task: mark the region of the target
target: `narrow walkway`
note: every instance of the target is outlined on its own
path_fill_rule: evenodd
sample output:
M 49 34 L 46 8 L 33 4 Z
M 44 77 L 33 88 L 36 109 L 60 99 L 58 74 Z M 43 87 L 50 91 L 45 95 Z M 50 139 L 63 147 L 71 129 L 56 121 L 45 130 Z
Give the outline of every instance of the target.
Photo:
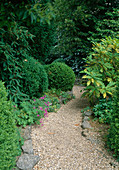
M 45 118 L 43 127 L 35 126 L 32 127 L 32 134 L 31 134 L 33 146 L 35 154 L 38 154 L 40 157 L 40 161 L 34 168 L 34 170 L 107 170 L 118 169 L 117 165 L 115 168 L 110 163 L 115 161 L 114 160 L 102 146 L 103 145 L 98 142 L 94 142 L 96 141 L 90 140 L 81 135 L 82 130 L 81 126 L 82 118 L 81 109 L 86 107 L 87 105 L 88 107 L 88 102 L 85 100 L 80 98 L 81 96 L 80 90 L 84 87 L 74 86 L 73 91 L 73 92 L 76 97 L 77 98 L 73 99 L 65 105 L 62 106 L 57 113 L 49 113 L 48 118 Z M 98 137 L 98 136 L 97 132 L 92 132 L 92 137 Z

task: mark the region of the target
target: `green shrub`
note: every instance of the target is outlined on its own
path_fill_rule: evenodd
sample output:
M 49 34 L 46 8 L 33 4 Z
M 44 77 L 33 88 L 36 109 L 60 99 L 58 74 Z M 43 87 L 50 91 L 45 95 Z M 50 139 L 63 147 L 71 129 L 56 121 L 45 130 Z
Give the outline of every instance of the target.
M 89 35 L 88 40 L 95 42 L 100 42 L 100 39 L 105 38 L 107 36 L 116 37 L 119 33 L 119 15 L 118 8 L 114 8 L 110 10 L 109 7 L 107 11 L 106 9 L 105 12 L 102 16 L 103 17 L 94 19 L 95 21 L 94 20 L 95 24 L 95 31 L 91 32 L 93 31 L 89 31 Z
M 105 99 L 101 98 L 103 99 L 100 99 L 98 104 L 95 105 L 93 109 L 93 113 L 95 117 L 94 119 L 98 118 L 100 123 L 106 123 L 110 124 L 110 123 L 112 119 L 112 114 L 113 108 L 112 110 L 113 103 L 111 98 L 107 99 L 109 100 Z
M 22 62 L 21 66 L 22 64 L 22 76 L 23 78 L 21 83 L 22 85 L 22 92 L 30 96 L 30 97 L 34 96 L 38 96 L 39 94 L 40 93 L 41 93 L 47 90 L 48 88 L 48 79 L 47 74 L 43 66 L 44 65 L 42 65 L 35 59 L 31 57 L 30 57 L 26 59 Z
M 2 170 L 9 169 L 9 170 L 13 168 L 15 164 L 16 158 L 20 153 L 19 143 L 19 139 L 15 122 L 13 109 L 12 104 L 11 102 L 7 100 L 7 95 L 6 90 L 2 82 L 0 80 L 0 169 Z
M 50 90 L 52 88 L 60 89 L 64 91 L 67 91 L 72 89 L 75 81 L 75 75 L 72 69 L 64 63 L 56 62 L 53 63 L 49 65 L 47 66 L 49 67 L 45 67 L 48 75 L 49 82 L 49 86 Z
M 119 81 L 118 79 L 117 85 L 116 92 L 114 96 L 113 112 L 113 116 L 111 124 L 109 131 L 108 139 L 107 143 L 110 149 L 114 151 L 114 156 L 116 156 L 119 161 Z
M 84 90 L 86 91 L 83 94 L 83 96 L 87 96 L 92 102 L 94 99 L 94 97 L 98 99 L 101 97 L 105 98 L 108 96 L 112 95 L 115 89 L 115 83 L 118 77 L 119 69 L 119 39 L 116 38 L 112 39 L 111 37 L 107 37 L 106 39 L 101 40 L 101 43 L 98 43 L 94 44 L 93 51 L 90 56 L 87 57 L 86 63 L 84 71 L 81 71 L 81 73 L 85 73 L 86 74 L 82 77 L 87 79 L 87 86 Z
M 22 77 L 21 74 L 21 69 L 20 62 L 24 59 L 29 56 L 29 52 L 30 48 L 28 41 L 29 38 L 31 41 L 34 36 L 28 32 L 27 28 L 22 26 L 20 26 L 16 23 L 13 27 L 10 28 L 10 30 L 1 29 L 0 32 L 0 78 L 4 83 L 5 81 L 5 87 L 7 88 L 8 92 L 8 97 L 12 100 L 17 103 L 23 99 L 21 98 L 25 98 L 27 96 L 20 92 L 20 82 Z

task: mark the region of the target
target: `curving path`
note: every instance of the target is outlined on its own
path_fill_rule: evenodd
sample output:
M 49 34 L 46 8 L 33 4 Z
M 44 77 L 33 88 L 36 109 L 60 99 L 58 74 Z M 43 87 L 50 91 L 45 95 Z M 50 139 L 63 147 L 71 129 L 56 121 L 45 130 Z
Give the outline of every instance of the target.
M 81 109 L 87 107 L 89 103 L 85 100 L 80 98 L 81 96 L 80 90 L 84 87 L 74 86 L 73 90 L 73 94 L 74 94 L 76 98 L 72 100 L 65 105 L 60 108 L 57 113 L 49 113 L 47 118 L 44 119 L 44 126 L 40 127 L 38 125 L 32 127 L 32 132 L 31 134 L 34 152 L 40 156 L 40 162 L 32 169 L 37 170 L 110 170 L 119 168 L 118 164 L 108 153 L 104 147 L 104 143 L 99 139 L 101 139 L 99 134 L 97 131 L 91 130 L 89 132 L 89 136 L 87 137 L 82 136 L 82 130 L 81 126 L 82 120 L 82 116 Z

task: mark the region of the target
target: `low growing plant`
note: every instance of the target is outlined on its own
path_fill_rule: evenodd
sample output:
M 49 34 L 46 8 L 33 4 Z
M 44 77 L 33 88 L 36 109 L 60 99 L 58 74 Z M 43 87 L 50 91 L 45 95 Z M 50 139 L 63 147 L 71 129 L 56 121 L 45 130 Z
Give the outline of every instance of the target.
M 35 98 L 31 100 L 27 101 L 24 101 L 20 104 L 19 109 L 16 105 L 12 106 L 14 107 L 15 117 L 17 125 L 19 125 L 25 127 L 26 125 L 35 124 L 33 123 L 40 124 L 40 119 L 44 118 L 42 117 L 47 117 L 48 115 L 48 110 L 49 112 L 54 111 L 58 108 L 60 107 L 59 102 L 57 97 L 51 98 L 47 95 L 48 96 L 44 95 L 44 96 L 39 98 Z
M 61 99 L 63 98 L 63 102 L 65 105 L 65 103 L 73 98 L 75 98 L 75 96 L 73 95 L 71 95 L 67 92 L 60 90 L 62 89 L 57 89 L 53 88 L 51 89 L 49 89 L 47 94 L 48 94 L 53 97 L 59 97 L 57 98 Z
M 44 101 L 44 97 L 45 99 L 44 95 L 42 98 L 30 100 L 31 101 L 23 101 L 20 105 L 18 109 L 16 105 L 12 106 L 14 107 L 15 117 L 17 125 L 22 125 L 24 128 L 27 124 L 28 125 L 36 123 L 39 123 L 39 120 L 45 116 L 47 116 L 47 112 L 49 108 L 47 107 L 49 106 L 48 103 L 50 102 L 46 103 Z
M 95 117 L 94 119 L 95 121 L 98 117 L 100 123 L 106 123 L 110 124 L 112 120 L 112 116 L 113 112 L 112 114 L 113 108 L 112 110 L 113 106 L 113 103 L 112 98 L 111 98 L 107 100 L 103 98 L 101 99 L 100 99 L 98 104 L 95 105 L 93 109 L 93 113 Z
M 92 109 L 88 106 L 80 111 L 82 112 L 80 113 L 84 113 L 86 111 L 90 111 Z

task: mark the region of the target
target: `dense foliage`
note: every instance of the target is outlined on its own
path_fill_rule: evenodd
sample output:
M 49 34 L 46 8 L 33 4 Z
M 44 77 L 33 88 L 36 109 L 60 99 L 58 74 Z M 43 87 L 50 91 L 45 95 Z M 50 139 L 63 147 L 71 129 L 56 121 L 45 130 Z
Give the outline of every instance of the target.
M 6 90 L 3 83 L 0 80 L 0 168 L 1 170 L 6 169 L 11 169 L 15 166 L 16 156 L 18 156 L 21 152 L 19 145 L 19 139 L 15 122 L 14 114 L 13 109 L 12 102 L 7 100 L 7 95 Z
M 0 44 L 0 79 L 4 81 L 5 83 L 5 85 L 8 90 L 9 98 L 15 101 L 16 102 L 22 98 L 25 97 L 24 94 L 21 93 L 20 88 L 20 81 L 22 77 L 21 76 L 21 70 L 20 61 L 28 57 L 28 53 L 30 48 L 29 45 L 28 41 L 29 37 L 31 40 L 33 37 L 33 35 L 29 33 L 27 29 L 24 27 L 19 27 L 16 23 L 15 26 L 10 29 L 9 31 L 5 31 L 4 29 L 1 29 L 0 36 L 1 39 Z
M 109 130 L 108 140 L 107 142 L 110 149 L 114 151 L 114 157 L 115 155 L 118 159 L 119 161 L 119 81 L 118 79 L 116 86 L 117 84 L 116 91 L 114 97 L 113 103 L 114 102 L 113 106 L 113 110 L 112 114 L 113 116 L 110 129 Z
M 34 44 L 31 40 L 30 42 L 31 50 L 30 55 L 36 59 L 37 59 L 42 63 L 48 63 L 50 61 L 51 53 L 51 49 L 55 42 L 55 37 L 54 39 L 55 31 L 55 27 L 53 23 L 53 20 L 50 25 L 46 23 L 42 23 L 38 24 L 40 23 L 35 24 L 29 28 L 30 32 L 34 35 L 35 35 L 34 40 Z
M 95 121 L 98 117 L 100 123 L 106 123 L 110 124 L 112 120 L 112 114 L 113 116 L 112 110 L 113 112 L 112 106 L 113 108 L 113 103 L 112 98 L 106 99 L 103 98 L 99 100 L 99 103 L 95 105 L 93 109 L 93 113 L 95 117 Z
M 78 74 L 84 64 L 83 58 L 87 56 L 91 50 L 92 44 L 92 40 L 96 42 L 105 37 L 106 36 L 112 36 L 116 34 L 119 30 L 119 20 L 118 5 L 119 5 L 117 0 L 112 1 L 112 0 L 91 1 L 71 0 L 67 1 L 63 0 L 55 0 L 54 7 L 56 16 L 55 21 L 55 22 L 57 26 L 57 42 L 55 46 L 54 47 L 54 53 L 65 59 L 67 64 L 72 67 L 76 74 Z
M 100 39 L 105 38 L 107 36 L 111 36 L 109 37 L 113 38 L 117 36 L 119 36 L 119 12 L 117 8 L 113 8 L 113 9 L 105 11 L 104 15 L 100 18 L 99 19 L 95 18 L 95 23 L 94 25 L 95 31 L 91 32 L 93 31 L 89 31 L 89 35 L 88 40 L 95 42 L 100 42 Z
M 32 26 L 32 24 L 38 22 L 43 24 L 44 22 L 47 26 L 50 21 L 53 17 L 52 6 L 48 0 L 45 4 L 41 3 L 40 5 L 39 1 L 32 1 L 26 0 L 17 2 L 5 0 L 5 1 L 1 2 L 0 25 L 0 75 L 0 79 L 3 80 L 8 91 L 9 98 L 18 103 L 20 101 L 27 97 L 27 95 L 22 93 L 21 90 L 21 85 L 20 85 L 22 77 L 22 75 L 21 77 L 22 71 L 20 63 L 23 60 L 27 58 L 31 55 L 31 47 L 33 47 L 34 46 L 30 44 L 36 43 L 32 39 L 36 37 L 29 32 L 29 31 Z M 40 45 L 39 50 L 41 47 Z
M 109 147 L 114 150 L 116 156 L 118 153 L 118 148 L 117 144 L 118 140 L 118 114 L 117 116 L 118 97 L 114 94 L 119 71 L 119 12 L 118 8 L 119 4 L 118 0 L 87 0 L 68 0 L 23 0 L 16 1 L 10 0 L 5 0 L 1 2 L 0 9 L 0 80 L 4 81 L 8 94 L 9 99 L 15 102 L 14 108 L 15 118 L 18 125 L 26 126 L 28 124 L 37 123 L 41 117 L 48 115 L 46 106 L 50 103 L 49 108 L 50 112 L 59 107 L 59 103 L 58 98 L 49 98 L 48 93 L 52 92 L 58 97 L 59 94 L 68 99 L 69 97 L 65 92 L 61 92 L 61 90 L 71 90 L 74 84 L 75 78 L 73 71 L 78 75 L 80 70 L 85 70 L 81 73 L 85 74 L 84 78 L 86 79 L 87 86 L 83 95 L 88 97 L 90 101 L 96 101 L 96 105 L 94 107 L 94 115 L 98 117 L 100 122 L 105 123 L 111 123 L 111 127 L 109 133 Z M 1 128 L 0 139 L 1 149 L 4 144 L 6 151 L 0 150 L 0 155 L 3 155 L 0 161 L 0 169 L 12 169 L 15 160 L 14 158 L 17 153 L 18 147 L 16 150 L 18 138 L 15 127 L 13 115 L 13 110 L 10 101 L 7 101 L 5 89 L 1 83 L 1 89 L 0 94 L 4 93 L 5 96 L 1 96 L 0 101 L 1 108 L 0 123 L 3 128 Z M 42 92 L 46 93 L 47 97 L 43 101 L 35 98 L 33 101 L 33 97 L 41 96 Z M 50 64 L 46 66 L 47 75 L 42 64 Z M 113 103 L 109 100 L 115 96 Z M 48 87 L 48 78 L 50 91 L 47 91 Z M 6 129 L 6 121 L 9 123 Z M 40 106 L 44 107 L 41 109 L 38 107 Z M 18 104 L 18 108 L 16 107 L 16 103 Z M 10 131 L 11 136 L 8 135 Z M 116 112 L 113 111 L 117 108 Z M 56 61 L 61 61 L 61 63 Z
M 93 101 L 94 97 L 97 99 L 101 97 L 99 96 L 103 96 L 103 98 L 105 98 L 111 95 L 112 97 L 113 92 L 115 89 L 115 82 L 117 81 L 119 70 L 118 71 L 119 65 L 119 39 L 115 38 L 107 37 L 109 38 L 103 39 L 101 43 L 95 43 L 93 49 L 93 51 L 90 56 L 87 57 L 86 64 L 86 68 L 80 73 L 84 73 L 87 74 L 83 76 L 87 81 L 87 86 L 85 89 L 85 93 L 84 91 L 83 96 L 88 96 L 91 101 Z
M 29 57 L 24 60 L 23 60 L 21 64 L 22 68 L 22 77 L 21 84 L 22 88 L 21 91 L 26 94 L 30 96 L 31 99 L 33 96 L 37 96 L 42 95 L 39 93 L 44 93 L 42 92 L 47 91 L 48 87 L 48 79 L 47 74 L 43 66 L 44 65 L 42 65 L 35 59 L 31 57 Z
M 60 89 L 64 91 L 72 90 L 75 80 L 75 75 L 72 69 L 64 63 L 56 62 L 55 62 L 51 64 L 46 67 L 47 74 L 48 74 L 49 86 L 50 90 L 52 88 Z

